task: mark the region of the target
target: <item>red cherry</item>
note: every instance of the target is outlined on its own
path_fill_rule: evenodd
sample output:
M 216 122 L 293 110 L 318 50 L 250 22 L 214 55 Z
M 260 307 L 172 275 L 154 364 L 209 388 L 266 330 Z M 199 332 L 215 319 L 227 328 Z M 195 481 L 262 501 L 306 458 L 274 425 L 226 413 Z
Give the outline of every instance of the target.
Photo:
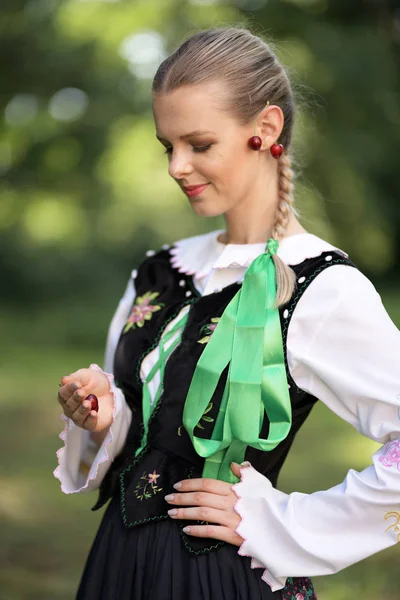
M 283 149 L 283 145 L 281 144 L 273 144 L 270 149 L 271 154 L 274 158 L 278 159 L 282 155 Z
M 258 150 L 261 148 L 262 142 L 261 138 L 258 136 L 254 136 L 250 138 L 248 143 L 250 148 L 254 150 Z
M 98 402 L 98 397 L 93 394 L 91 394 L 86 397 L 86 400 L 90 400 L 91 402 L 91 406 L 90 410 L 95 410 L 97 413 L 99 409 Z

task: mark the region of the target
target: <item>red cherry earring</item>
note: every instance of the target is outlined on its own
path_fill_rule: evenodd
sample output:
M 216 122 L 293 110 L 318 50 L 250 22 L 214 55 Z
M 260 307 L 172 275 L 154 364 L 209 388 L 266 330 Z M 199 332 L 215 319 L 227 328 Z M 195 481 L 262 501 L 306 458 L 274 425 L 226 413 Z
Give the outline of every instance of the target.
M 270 149 L 271 154 L 275 159 L 279 159 L 283 152 L 283 145 L 281 144 L 273 144 Z M 249 147 L 252 149 L 257 151 L 261 148 L 262 142 L 261 138 L 258 136 L 254 136 L 249 139 Z
M 254 136 L 250 138 L 248 142 L 249 147 L 254 150 L 257 151 L 261 148 L 262 142 L 261 138 L 258 136 Z
M 279 159 L 282 154 L 283 150 L 283 145 L 281 144 L 273 144 L 270 149 L 271 154 L 275 159 Z
M 262 141 L 260 137 L 255 135 L 248 139 L 248 144 L 251 149 L 256 151 L 260 150 L 262 145 Z M 271 154 L 275 159 L 279 159 L 283 152 L 283 144 L 273 144 L 270 149 Z M 269 105 L 269 101 L 267 101 L 266 106 L 267 108 Z M 255 130 L 255 122 L 254 124 L 254 132 Z

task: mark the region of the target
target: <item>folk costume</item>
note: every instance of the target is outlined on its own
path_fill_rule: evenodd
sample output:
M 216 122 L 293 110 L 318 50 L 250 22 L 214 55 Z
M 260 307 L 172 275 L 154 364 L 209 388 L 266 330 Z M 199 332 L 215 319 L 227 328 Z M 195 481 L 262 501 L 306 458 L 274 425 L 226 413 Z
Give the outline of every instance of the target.
M 216 232 L 188 238 L 148 255 L 132 275 L 111 323 L 106 347 L 105 368 L 114 396 L 113 423 L 100 448 L 95 447 L 87 432 L 62 415 L 66 427 L 60 435 L 66 445 L 57 452 L 59 464 L 54 473 L 64 494 L 100 490 L 94 511 L 111 499 L 90 552 L 76 598 L 84 600 L 145 600 L 281 599 L 300 600 L 316 597 L 310 577 L 334 573 L 400 540 L 400 335 L 372 284 L 342 250 L 309 232 L 284 238 L 279 244 L 221 244 Z M 343 482 L 330 489 L 309 494 L 297 493 L 285 494 L 277 489 L 277 479 L 295 436 L 318 399 L 364 435 L 384 445 L 372 456 L 372 464 L 360 473 L 351 469 Z M 173 492 L 176 481 L 203 476 L 231 481 L 238 500 L 235 509 L 242 518 L 237 530 L 244 540 L 240 548 L 215 540 L 191 537 L 181 530 L 191 522 L 171 520 L 164 496 Z M 275 310 L 271 302 L 274 252 L 296 273 L 296 289 L 287 304 Z M 251 462 L 241 469 L 241 480 L 236 484 L 228 464 L 237 459 Z

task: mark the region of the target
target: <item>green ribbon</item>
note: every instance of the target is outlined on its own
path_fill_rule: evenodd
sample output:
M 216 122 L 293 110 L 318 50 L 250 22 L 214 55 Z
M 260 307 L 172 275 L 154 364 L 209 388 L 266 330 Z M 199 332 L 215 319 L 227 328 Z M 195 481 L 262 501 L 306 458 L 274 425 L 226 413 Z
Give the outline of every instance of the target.
M 188 319 L 188 312 L 160 339 L 159 346 L 159 355 L 158 359 L 148 374 L 143 383 L 142 398 L 143 426 L 143 432 L 140 446 L 135 453 L 135 458 L 143 450 L 147 443 L 149 424 L 151 416 L 160 399 L 163 389 L 165 366 L 168 358 L 181 341 L 181 333 Z M 151 398 L 149 385 L 158 371 L 160 371 L 160 380 L 154 398 L 152 403 Z M 166 345 L 178 331 L 179 333 L 174 341 L 166 349 Z
M 267 243 L 265 252 L 256 258 L 246 270 L 242 287 L 227 306 L 221 317 L 196 366 L 184 406 L 183 423 L 198 454 L 206 459 L 203 470 L 203 476 L 234 483 L 239 480 L 230 469 L 231 462 L 243 463 L 247 446 L 264 451 L 270 451 L 286 438 L 291 428 L 292 414 L 285 367 L 281 327 L 278 309 L 273 307 L 276 297 L 276 272 L 272 255 L 276 253 L 280 244 L 271 237 Z M 147 443 L 149 420 L 161 397 L 166 362 L 169 356 L 181 341 L 181 336 L 188 318 L 187 313 L 161 338 L 159 346 L 159 357 L 143 384 L 143 434 L 140 447 L 136 450 L 135 457 L 141 452 Z M 228 366 L 228 374 L 218 413 L 210 440 L 194 435 L 194 430 L 207 410 L 222 373 Z M 149 384 L 159 369 L 160 381 L 152 404 L 150 400 Z M 269 421 L 269 433 L 267 439 L 260 438 L 260 431 L 266 414 Z M 176 338 L 166 350 L 166 344 L 176 334 Z
M 231 461 L 242 463 L 248 446 L 265 451 L 273 450 L 288 435 L 291 425 L 291 406 L 285 367 L 282 336 L 278 309 L 273 307 L 276 297 L 276 273 L 272 255 L 276 253 L 279 245 L 277 241 L 269 238 L 265 252 L 254 260 L 246 271 L 242 287 L 227 306 L 218 323 L 197 364 L 184 406 L 183 423 L 198 454 L 206 459 L 203 471 L 203 477 L 217 478 L 232 483 L 237 481 L 230 468 Z M 204 413 L 215 391 L 222 372 L 229 365 L 228 374 L 217 419 L 210 439 L 199 438 L 194 434 L 194 430 Z M 269 421 L 268 439 L 259 438 L 265 412 Z

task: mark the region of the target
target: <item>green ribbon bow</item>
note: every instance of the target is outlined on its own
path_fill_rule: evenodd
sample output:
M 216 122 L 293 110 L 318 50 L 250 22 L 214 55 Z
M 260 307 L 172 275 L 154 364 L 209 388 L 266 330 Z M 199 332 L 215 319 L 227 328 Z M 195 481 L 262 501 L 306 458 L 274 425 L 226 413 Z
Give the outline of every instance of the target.
M 265 252 L 256 258 L 246 270 L 242 286 L 224 311 L 196 366 L 184 406 L 183 423 L 198 454 L 206 459 L 202 476 L 214 478 L 233 483 L 238 480 L 229 467 L 231 462 L 243 463 L 247 446 L 268 452 L 286 438 L 291 428 L 292 413 L 284 360 L 282 336 L 278 309 L 273 307 L 276 297 L 276 273 L 272 255 L 276 253 L 280 244 L 271 237 L 267 243 Z M 147 442 L 149 420 L 161 396 L 165 366 L 168 357 L 180 342 L 182 333 L 188 318 L 188 313 L 161 339 L 159 357 L 143 384 L 143 435 L 140 447 L 136 452 L 136 456 L 142 451 Z M 207 410 L 222 373 L 229 364 L 228 375 L 211 439 L 199 438 L 194 434 L 194 430 Z M 159 369 L 160 381 L 153 403 L 150 402 L 149 384 Z M 259 438 L 265 412 L 269 421 L 268 439 Z
M 206 459 L 203 471 L 203 477 L 217 478 L 232 483 L 237 481 L 230 468 L 231 461 L 242 463 L 247 446 L 268 452 L 286 438 L 290 430 L 292 413 L 284 360 L 282 336 L 278 309 L 273 307 L 276 297 L 276 273 L 272 255 L 276 254 L 279 243 L 271 237 L 267 243 L 265 252 L 254 260 L 246 271 L 242 287 L 227 306 L 218 323 L 197 364 L 184 406 L 183 423 L 198 454 Z M 193 431 L 208 407 L 222 373 L 229 364 L 228 375 L 217 419 L 210 439 L 198 438 Z M 267 440 L 259 437 L 265 412 L 269 420 L 269 432 Z

